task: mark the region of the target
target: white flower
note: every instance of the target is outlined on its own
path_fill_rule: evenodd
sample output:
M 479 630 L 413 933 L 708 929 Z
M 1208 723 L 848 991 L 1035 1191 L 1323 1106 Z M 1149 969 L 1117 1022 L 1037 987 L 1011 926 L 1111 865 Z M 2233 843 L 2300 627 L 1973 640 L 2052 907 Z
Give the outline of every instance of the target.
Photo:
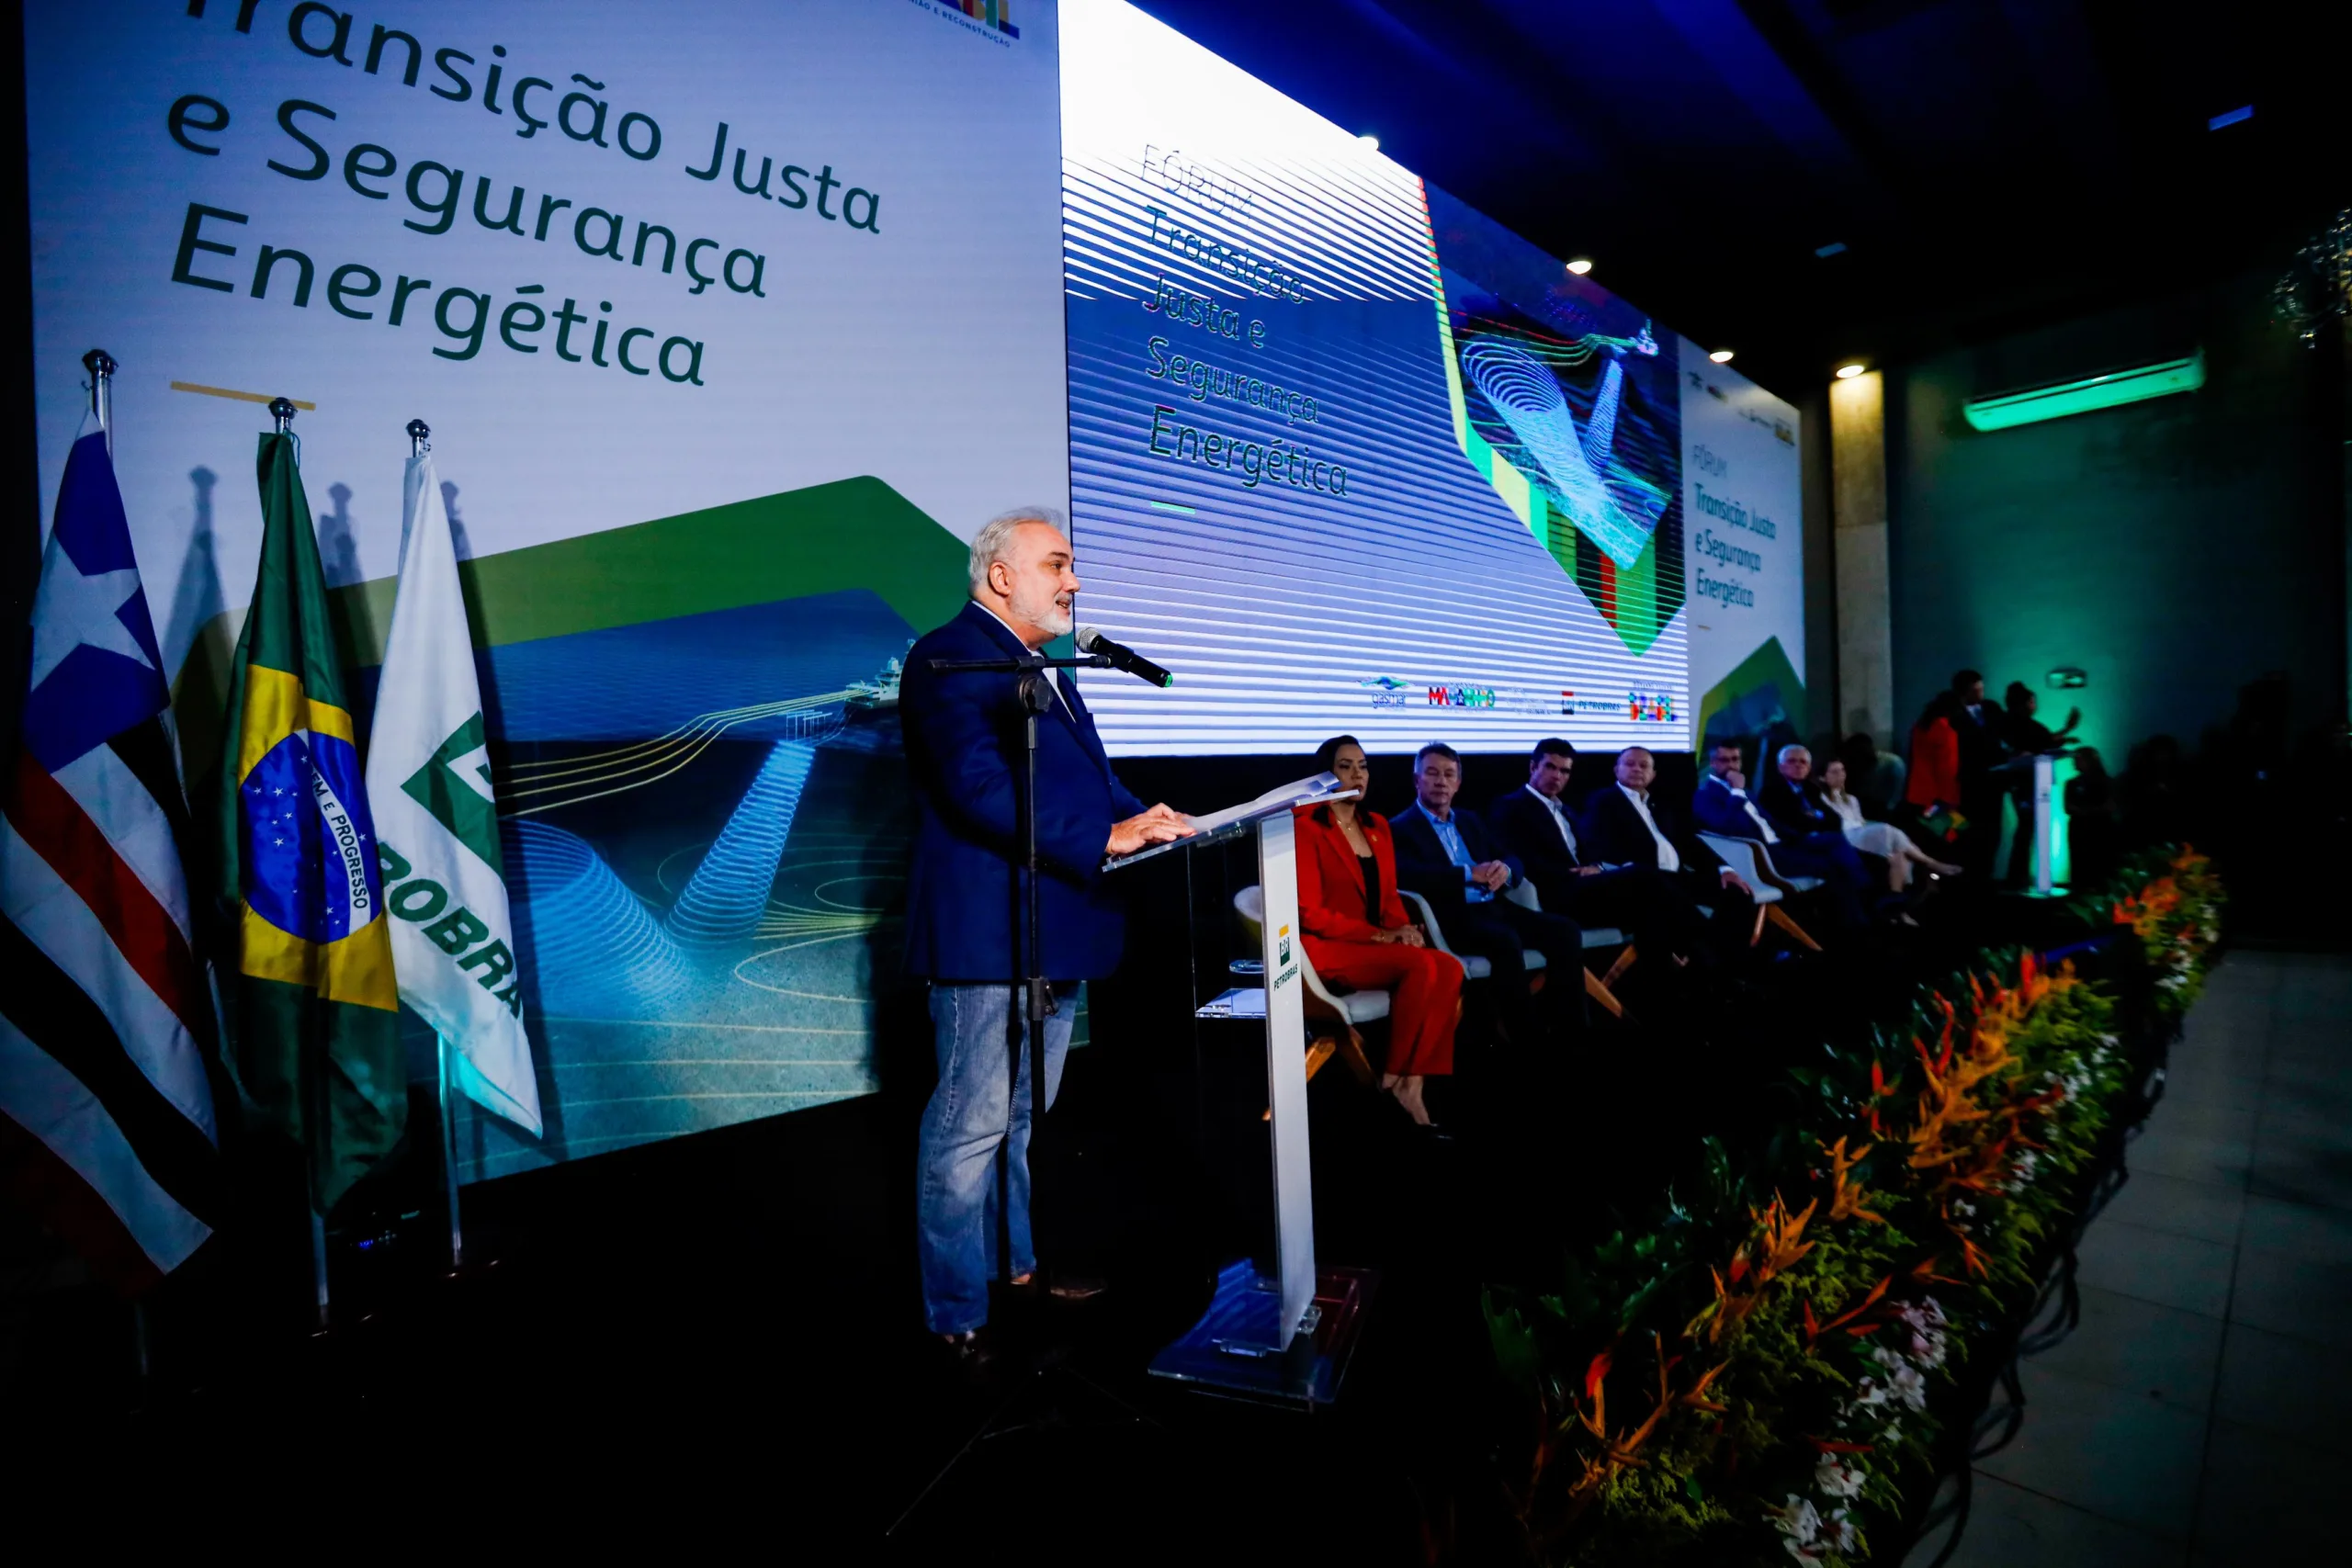
M 1858 1533 L 1848 1517 L 1848 1510 L 1841 1508 L 1835 1511 L 1825 1528 L 1826 1534 L 1823 1544 L 1839 1552 L 1850 1552 L 1858 1545 Z
M 1778 1529 L 1791 1539 L 1788 1543 L 1792 1549 L 1813 1544 L 1819 1536 L 1821 1518 L 1811 1500 L 1791 1494 L 1783 1506 L 1768 1511 Z
M 1816 1487 L 1826 1495 L 1838 1498 L 1853 1497 L 1862 1490 L 1866 1476 L 1859 1465 L 1842 1462 L 1838 1455 L 1825 1453 L 1818 1459 L 1815 1478 Z
M 1907 1366 L 1897 1369 L 1891 1374 L 1890 1382 L 1893 1393 L 1909 1408 L 1915 1412 L 1924 1410 L 1927 1395 L 1926 1381 L 1917 1371 Z

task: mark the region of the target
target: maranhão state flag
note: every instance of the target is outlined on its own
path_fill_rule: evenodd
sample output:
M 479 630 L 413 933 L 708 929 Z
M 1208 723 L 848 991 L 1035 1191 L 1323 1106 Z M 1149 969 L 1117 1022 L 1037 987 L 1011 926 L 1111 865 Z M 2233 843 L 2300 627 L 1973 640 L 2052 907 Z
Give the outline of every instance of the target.
M 187 818 L 165 716 L 170 695 L 103 429 L 78 438 L 68 456 L 31 618 L 32 656 L 17 763 L 0 795 L 0 1181 L 119 1287 L 135 1291 L 176 1268 L 204 1242 L 220 1216 L 223 1186 L 205 1055 L 214 1035 L 213 1002 L 196 956 L 182 852 Z
M 404 528 L 397 592 L 371 728 L 367 780 L 378 832 L 377 853 L 386 886 L 400 998 L 435 1029 L 448 1051 L 453 1080 L 471 1100 L 539 1135 L 542 1113 L 523 1017 L 522 985 L 501 854 L 481 698 L 450 525 L 431 454 L 420 450 L 409 460 L 404 487 Z
M 229 919 L 233 964 L 224 962 L 229 1062 L 261 1123 L 293 1139 L 309 1156 L 313 1208 L 322 1215 L 398 1145 L 407 1113 L 406 1069 L 397 1033 L 399 998 L 372 819 L 334 637 L 311 514 L 300 483 L 293 436 L 283 433 L 261 435 L 257 464 L 265 526 L 258 577 L 234 655 L 213 822 L 217 896 Z

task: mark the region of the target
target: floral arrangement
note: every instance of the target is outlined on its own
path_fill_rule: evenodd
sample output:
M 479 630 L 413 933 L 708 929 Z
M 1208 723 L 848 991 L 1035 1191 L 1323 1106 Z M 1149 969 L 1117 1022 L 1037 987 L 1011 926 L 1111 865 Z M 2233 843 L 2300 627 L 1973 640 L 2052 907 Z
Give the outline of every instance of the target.
M 2208 955 L 2219 940 L 2222 889 L 2210 858 L 2186 847 L 2145 852 L 2122 869 L 2101 911 L 2095 907 L 2089 913 L 2131 931 L 2154 979 L 2154 1005 L 2159 1015 L 2177 1021 L 2201 992 Z
M 2126 1079 L 2113 989 L 2021 953 L 1988 957 L 1981 968 L 1919 994 L 1900 1027 L 1881 1030 L 1871 1048 L 1797 1076 L 1803 1108 L 1756 1174 L 1740 1173 L 1714 1144 L 1700 1190 L 1639 1236 L 1620 1235 L 1573 1263 L 1559 1292 L 1489 1290 L 1486 1315 L 1499 1367 L 1532 1400 L 1525 1464 L 1506 1478 L 1507 1500 L 1532 1558 L 1572 1564 L 1792 1562 L 1838 1568 L 1868 1559 L 1870 1527 L 1900 1517 L 1906 1489 L 1931 1478 L 1939 1393 L 1971 1343 L 2031 1294 L 2043 1244 L 2064 1224 Z M 2186 851 L 2164 857 L 2161 877 L 2139 866 L 2111 907 L 2151 951 L 2165 1007 L 2185 1008 L 2201 979 L 2220 897 L 2208 863 Z

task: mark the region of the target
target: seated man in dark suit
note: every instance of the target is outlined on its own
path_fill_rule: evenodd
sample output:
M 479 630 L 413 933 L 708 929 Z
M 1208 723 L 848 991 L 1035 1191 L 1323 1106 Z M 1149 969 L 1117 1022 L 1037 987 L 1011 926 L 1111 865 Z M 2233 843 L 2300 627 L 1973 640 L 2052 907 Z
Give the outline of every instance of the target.
M 1540 740 L 1531 754 L 1528 784 L 1490 805 L 1487 821 L 1505 851 L 1519 859 L 1544 909 L 1568 916 L 1583 927 L 1620 926 L 1638 947 L 1682 962 L 1713 963 L 1714 955 L 1706 940 L 1705 922 L 1690 897 L 1653 865 L 1604 866 L 1586 856 L 1563 798 L 1577 756 L 1571 742 L 1557 738 Z
M 1586 857 L 1609 864 L 1654 867 L 1667 883 L 1693 902 L 1713 908 L 1718 947 L 1746 946 L 1756 911 L 1748 885 L 1696 839 L 1680 815 L 1652 791 L 1656 760 L 1646 749 L 1633 746 L 1621 752 L 1615 762 L 1613 785 L 1596 792 L 1589 803 L 1583 835 Z
M 1862 894 L 1872 881 L 1854 847 L 1833 820 L 1821 830 L 1797 834 L 1782 833 L 1746 791 L 1738 745 L 1721 741 L 1710 749 L 1707 772 L 1694 795 L 1692 811 L 1702 831 L 1762 843 L 1769 849 L 1774 868 L 1782 874 L 1821 877 L 1825 895 L 1839 924 L 1849 929 L 1867 925 L 1869 916 Z
M 1574 976 L 1581 968 L 1581 931 L 1574 921 L 1557 914 L 1528 910 L 1500 896 L 1523 877 L 1523 866 L 1501 849 L 1479 817 L 1452 808 L 1462 780 L 1459 754 L 1442 742 L 1423 746 L 1415 760 L 1416 803 L 1391 819 L 1399 885 L 1429 899 L 1442 931 L 1457 953 L 1485 956 L 1491 965 L 1498 1011 L 1510 1027 L 1534 1021 L 1523 953 L 1529 947 L 1544 953 L 1548 965 Z M 1580 983 L 1547 987 L 1554 1026 L 1572 1029 L 1582 1022 L 1584 993 Z

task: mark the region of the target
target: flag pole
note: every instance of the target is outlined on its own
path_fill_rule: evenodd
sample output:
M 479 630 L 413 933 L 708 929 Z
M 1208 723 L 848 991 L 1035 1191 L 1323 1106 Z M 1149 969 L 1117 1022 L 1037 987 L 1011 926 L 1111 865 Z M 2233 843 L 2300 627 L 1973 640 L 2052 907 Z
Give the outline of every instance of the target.
M 449 1272 L 453 1277 L 462 1271 L 465 1259 L 458 1163 L 449 1042 L 445 1034 L 435 1031 L 440 1151 L 449 1224 Z M 404 429 L 412 443 L 412 461 L 428 449 L 430 426 L 419 417 L 410 421 Z
M 306 1199 L 309 1209 L 311 1248 L 313 1266 L 316 1304 L 316 1332 L 322 1335 L 328 1332 L 330 1325 L 330 1295 L 324 1218 L 318 1211 L 314 1199 Z
M 315 1179 L 307 1184 L 311 1190 L 309 1197 L 311 1246 L 315 1288 L 317 1333 L 323 1334 L 329 1330 L 331 1300 L 325 1220 L 318 1206 Z M 281 395 L 267 403 L 267 411 L 274 422 L 276 434 L 288 434 L 297 410 L 292 400 Z M 323 1122 L 325 1107 L 319 1105 L 312 1112 Z
M 464 1260 L 464 1243 L 461 1216 L 456 1126 L 453 1114 L 452 1075 L 450 1069 L 450 1047 L 447 1037 L 436 1032 L 441 1153 L 449 1221 L 449 1272 L 454 1276 L 462 1270 Z

